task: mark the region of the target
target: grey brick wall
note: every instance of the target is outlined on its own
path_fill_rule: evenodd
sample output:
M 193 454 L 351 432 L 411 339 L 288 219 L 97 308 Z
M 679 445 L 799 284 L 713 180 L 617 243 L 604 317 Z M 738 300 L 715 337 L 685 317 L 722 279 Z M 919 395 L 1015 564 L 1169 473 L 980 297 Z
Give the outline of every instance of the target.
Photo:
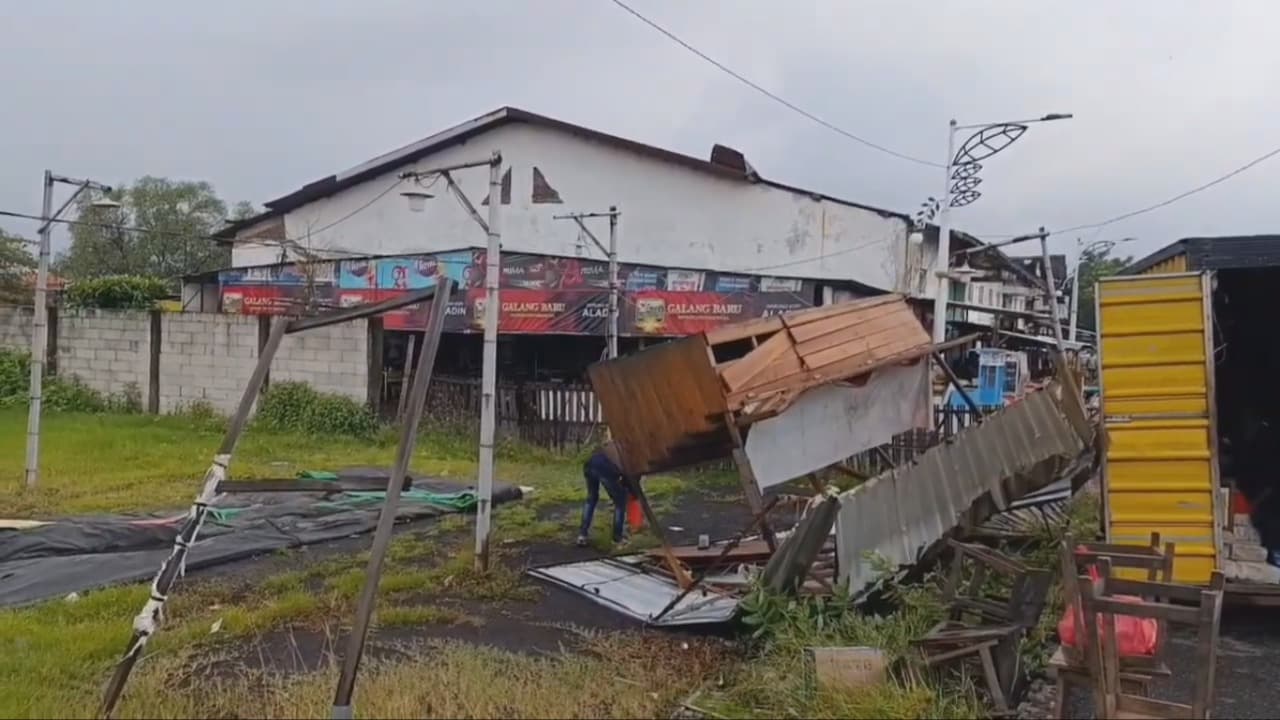
M 341 394 L 363 401 L 367 398 L 368 367 L 368 325 L 366 320 L 329 326 L 286 336 L 273 362 L 270 377 L 272 382 L 298 381 L 306 383 L 320 391 Z
M 159 412 L 177 411 L 197 401 L 206 401 L 222 413 L 234 411 L 258 357 L 258 317 L 209 313 L 163 313 L 160 317 L 159 380 Z M 121 393 L 135 384 L 146 408 L 150 390 L 151 320 L 148 312 L 108 310 L 65 310 L 59 315 L 57 345 L 57 373 L 62 376 L 76 375 L 92 388 L 107 393 Z M 368 379 L 368 321 L 360 320 L 285 336 L 269 374 L 272 382 L 302 381 L 321 391 L 342 394 L 363 402 L 366 398 Z M 0 347 L 26 349 L 31 343 L 32 309 L 0 305 Z
M 230 414 L 235 408 L 257 360 L 257 321 L 256 317 L 207 313 L 164 313 L 161 319 L 160 383 L 160 412 L 171 412 L 182 409 L 197 401 L 205 401 L 221 412 Z
M 7 349 L 22 348 L 30 348 L 34 309 L 30 307 L 6 306 L 0 306 L 0 346 Z
M 93 389 L 106 393 L 124 393 L 132 384 L 141 395 L 144 406 L 148 388 L 150 356 L 150 318 L 146 311 L 82 310 L 61 312 L 57 328 L 57 352 L 58 374 L 62 376 L 77 376 Z

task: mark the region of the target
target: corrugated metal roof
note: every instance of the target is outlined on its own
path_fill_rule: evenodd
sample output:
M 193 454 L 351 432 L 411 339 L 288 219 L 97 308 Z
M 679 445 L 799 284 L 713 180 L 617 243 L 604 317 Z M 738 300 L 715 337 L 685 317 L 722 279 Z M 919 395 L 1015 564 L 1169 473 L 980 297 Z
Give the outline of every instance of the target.
M 988 416 L 980 423 L 965 428 L 952 439 L 928 450 L 914 463 L 885 473 L 844 494 L 837 529 L 841 581 L 848 582 L 850 590 L 858 593 L 875 580 L 878 571 L 870 556 L 879 555 L 895 567 L 914 564 L 927 549 L 943 538 L 962 521 L 979 522 L 983 511 L 1008 508 L 1007 499 L 1023 497 L 1052 483 L 1062 470 L 1081 457 L 1087 441 L 1062 405 L 1072 400 L 1058 398 L 1056 389 L 1052 388 L 1028 394 L 1023 400 Z M 979 503 L 986 496 L 994 503 Z
M 619 558 L 609 558 L 531 569 L 527 574 L 560 586 L 640 621 L 658 626 L 676 626 L 721 623 L 733 619 L 740 598 L 713 592 L 701 587 L 692 591 L 655 623 L 652 618 L 662 612 L 681 592 L 679 587 L 670 579 L 643 571 L 634 564 L 642 560 L 642 555 Z

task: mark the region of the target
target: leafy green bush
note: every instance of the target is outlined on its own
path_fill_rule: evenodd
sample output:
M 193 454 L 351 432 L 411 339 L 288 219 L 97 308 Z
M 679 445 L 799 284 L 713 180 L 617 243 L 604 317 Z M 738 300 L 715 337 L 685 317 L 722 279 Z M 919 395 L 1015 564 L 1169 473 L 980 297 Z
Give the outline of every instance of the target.
M 166 281 L 159 278 L 146 276 L 109 276 L 76 281 L 69 286 L 66 292 L 66 302 L 73 307 L 108 308 L 113 309 L 151 309 L 158 300 L 168 297 L 171 293 L 171 287 Z
M 141 394 L 136 384 L 130 384 L 123 393 L 116 395 L 106 395 L 90 387 L 76 377 L 46 377 L 42 386 L 44 410 L 94 413 L 109 412 L 130 413 L 141 412 Z M 0 406 L 19 406 L 28 404 L 31 365 L 29 353 L 24 351 L 0 349 Z
M 380 426 L 376 416 L 366 405 L 345 396 L 320 392 L 305 383 L 295 382 L 272 383 L 262 398 L 255 420 L 256 425 L 269 430 L 282 432 L 295 431 L 321 435 L 336 435 L 371 438 L 378 434 Z

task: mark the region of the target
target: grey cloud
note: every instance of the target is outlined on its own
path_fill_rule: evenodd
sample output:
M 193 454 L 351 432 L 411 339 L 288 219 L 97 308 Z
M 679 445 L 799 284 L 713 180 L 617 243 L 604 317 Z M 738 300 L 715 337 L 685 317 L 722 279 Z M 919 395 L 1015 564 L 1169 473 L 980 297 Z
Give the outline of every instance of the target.
M 435 0 L 179 3 L 144 0 L 107 4 L 84 0 L 6 1 L 0 35 L 0 82 L 7 112 L 0 114 L 0 208 L 36 210 L 42 169 L 118 182 L 146 174 L 208 179 L 227 200 L 261 201 L 502 104 L 516 105 L 700 156 L 716 141 L 735 146 L 769 177 L 908 212 L 941 187 L 941 172 L 873 153 L 754 94 L 603 0 L 451 2 Z M 941 161 L 948 117 L 971 123 L 1070 110 L 1074 121 L 1035 128 L 984 171 L 986 197 L 955 215 L 957 226 L 977 232 L 1014 232 L 1094 221 L 1163 199 L 1241 164 L 1279 142 L 1271 127 L 1280 99 L 1271 89 L 1280 55 L 1269 35 L 1280 8 L 1263 0 L 1210 3 L 1112 3 L 1101 0 L 1055 5 L 1014 0 L 813 2 L 632 0 L 634 6 L 727 64 L 842 127 L 900 151 Z M 1140 236 L 1142 253 L 1185 234 L 1270 232 L 1274 202 L 1266 190 L 1280 178 L 1280 159 L 1175 206 L 1104 229 L 1098 237 Z M 31 233 L 32 226 L 6 222 L 5 228 Z

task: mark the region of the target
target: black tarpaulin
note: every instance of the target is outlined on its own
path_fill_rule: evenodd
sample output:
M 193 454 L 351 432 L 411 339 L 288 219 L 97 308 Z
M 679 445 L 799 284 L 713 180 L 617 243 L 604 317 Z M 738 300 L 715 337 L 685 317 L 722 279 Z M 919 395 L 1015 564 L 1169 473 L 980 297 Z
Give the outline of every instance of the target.
M 0 606 L 20 605 L 110 585 L 148 580 L 169 553 L 186 513 L 78 517 L 55 520 L 35 526 L 0 527 Z M 214 508 L 187 560 L 187 570 L 196 570 L 283 549 L 322 542 L 373 531 L 381 508 L 377 493 L 326 493 L 239 494 L 224 496 Z M 469 506 L 468 486 L 419 477 L 403 496 L 396 518 L 401 523 L 461 511 Z M 521 498 L 519 487 L 495 482 L 493 502 L 497 504 Z M 386 471 L 358 468 L 338 472 L 339 477 L 369 477 L 370 473 L 387 475 Z

